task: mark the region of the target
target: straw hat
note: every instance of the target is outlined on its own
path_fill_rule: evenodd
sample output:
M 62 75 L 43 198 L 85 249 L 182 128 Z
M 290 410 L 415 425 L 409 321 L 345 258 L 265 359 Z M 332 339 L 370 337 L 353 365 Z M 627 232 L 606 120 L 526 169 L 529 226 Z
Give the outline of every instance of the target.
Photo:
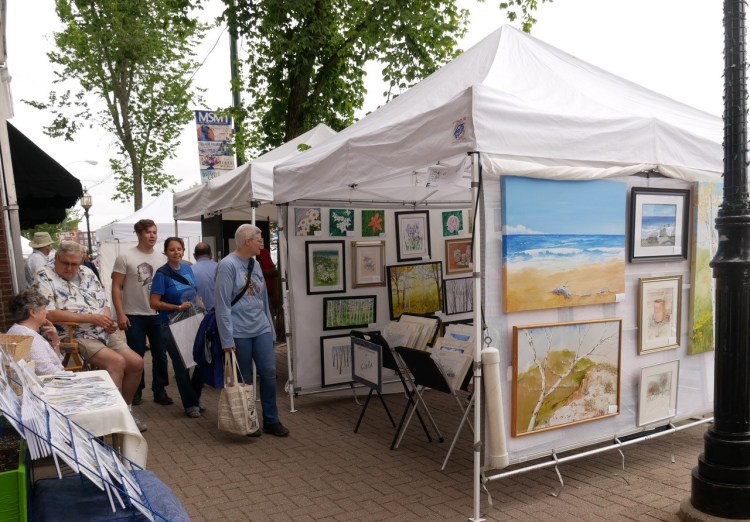
M 32 241 L 29 242 L 29 246 L 34 249 L 43 248 L 52 245 L 53 241 L 49 233 L 45 232 L 35 232 Z

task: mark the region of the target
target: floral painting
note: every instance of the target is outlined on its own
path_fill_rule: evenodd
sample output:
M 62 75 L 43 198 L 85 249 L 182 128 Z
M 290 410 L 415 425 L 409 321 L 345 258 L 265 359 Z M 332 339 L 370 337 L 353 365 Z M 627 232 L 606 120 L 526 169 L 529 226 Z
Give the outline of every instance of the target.
M 307 241 L 306 246 L 307 284 L 308 294 L 345 292 L 345 262 L 344 241 Z
M 404 261 L 418 259 L 429 259 L 430 255 L 429 215 L 428 211 L 416 211 L 414 212 L 399 212 L 395 213 L 396 222 L 397 244 L 397 255 L 398 261 Z
M 361 214 L 362 218 L 362 237 L 378 237 L 385 232 L 385 210 L 362 210 Z
M 329 232 L 330 236 L 346 236 L 348 232 L 354 232 L 354 209 L 329 209 Z
M 295 236 L 310 236 L 315 235 L 315 232 L 321 232 L 321 208 L 295 208 Z
M 442 212 L 443 236 L 445 237 L 458 235 L 459 233 L 463 231 L 463 211 L 457 210 L 459 211 L 452 211 Z

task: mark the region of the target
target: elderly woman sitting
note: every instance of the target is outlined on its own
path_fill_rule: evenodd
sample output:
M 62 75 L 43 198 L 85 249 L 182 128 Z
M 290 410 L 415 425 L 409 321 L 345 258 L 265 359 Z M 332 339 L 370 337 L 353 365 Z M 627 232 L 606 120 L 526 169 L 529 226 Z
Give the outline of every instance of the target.
M 33 289 L 26 289 L 14 296 L 10 301 L 10 310 L 16 323 L 8 330 L 8 334 L 32 336 L 33 340 L 30 354 L 27 360 L 35 362 L 35 371 L 37 375 L 48 375 L 63 372 L 64 368 L 61 362 L 61 354 L 59 350 L 59 342 L 55 328 L 47 318 L 47 306 L 49 301 L 37 291 Z M 51 344 L 43 335 L 52 340 Z

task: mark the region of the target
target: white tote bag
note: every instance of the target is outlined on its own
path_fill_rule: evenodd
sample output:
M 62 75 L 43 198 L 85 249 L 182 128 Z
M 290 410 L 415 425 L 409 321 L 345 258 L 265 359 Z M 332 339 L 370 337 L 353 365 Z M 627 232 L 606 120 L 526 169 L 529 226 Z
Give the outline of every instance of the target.
M 225 379 L 230 380 L 221 391 L 218 406 L 218 429 L 240 435 L 247 435 L 259 429 L 259 421 L 255 404 L 254 385 L 238 382 L 238 364 L 233 350 L 225 355 Z
M 204 317 L 204 313 L 197 313 L 170 323 L 169 327 L 180 354 L 183 362 L 186 368 L 191 368 L 197 364 L 193 358 L 193 350 L 195 339 L 201 323 Z

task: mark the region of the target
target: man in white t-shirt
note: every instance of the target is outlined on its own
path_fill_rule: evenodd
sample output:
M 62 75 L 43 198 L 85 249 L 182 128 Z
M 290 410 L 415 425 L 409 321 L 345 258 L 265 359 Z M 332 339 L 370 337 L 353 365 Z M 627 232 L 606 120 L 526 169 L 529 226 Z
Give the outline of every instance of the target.
M 154 249 L 157 239 L 157 227 L 153 220 L 143 218 L 133 226 L 138 239 L 138 245 L 122 251 L 115 260 L 112 276 L 112 298 L 117 318 L 118 327 L 125 332 L 128 345 L 141 356 L 145 356 L 147 338 L 152 357 L 152 388 L 155 402 L 164 405 L 173 404 L 173 400 L 167 395 L 165 388 L 168 384 L 168 368 L 167 357 L 161 337 L 161 326 L 157 312 L 150 307 L 149 303 L 152 278 L 157 269 L 167 262 L 166 256 Z M 146 386 L 143 378 L 132 404 L 141 403 L 142 390 Z

